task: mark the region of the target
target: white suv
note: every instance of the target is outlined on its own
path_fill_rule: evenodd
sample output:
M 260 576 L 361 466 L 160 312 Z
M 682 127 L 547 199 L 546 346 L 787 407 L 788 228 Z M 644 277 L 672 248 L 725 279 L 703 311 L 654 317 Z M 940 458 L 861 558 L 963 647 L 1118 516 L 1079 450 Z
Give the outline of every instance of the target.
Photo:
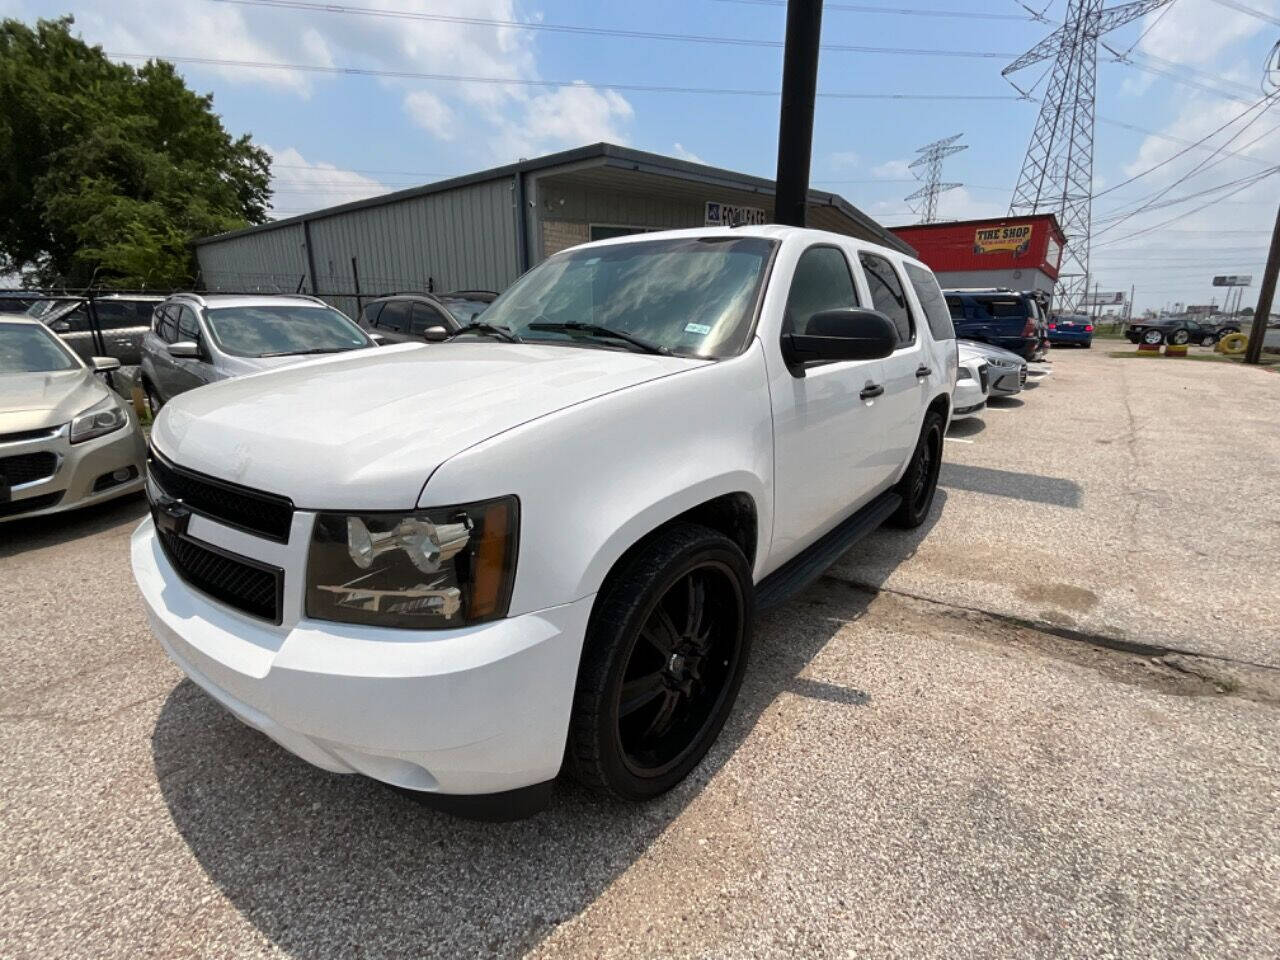
M 638 801 L 671 788 L 699 762 L 727 718 L 746 669 L 754 611 L 803 587 L 860 536 L 887 520 L 908 527 L 922 523 L 932 504 L 957 370 L 949 310 L 929 269 L 893 250 L 821 231 L 763 226 L 676 231 L 593 243 L 555 255 L 520 279 L 485 312 L 482 324 L 448 342 L 357 351 L 194 391 L 170 402 L 155 422 L 149 488 L 153 514 L 132 537 L 132 564 L 155 634 L 185 673 L 238 717 L 319 768 L 368 775 L 472 815 L 506 817 L 538 809 L 563 765 L 596 790 Z

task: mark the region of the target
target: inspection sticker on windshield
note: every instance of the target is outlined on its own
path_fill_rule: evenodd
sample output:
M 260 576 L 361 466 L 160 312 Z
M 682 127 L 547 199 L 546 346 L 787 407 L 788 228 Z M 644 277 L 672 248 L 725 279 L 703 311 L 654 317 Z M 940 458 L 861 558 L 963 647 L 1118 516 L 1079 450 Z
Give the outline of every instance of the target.
M 690 322 L 684 328 L 685 332 L 693 333 L 703 335 L 709 334 L 713 328 L 709 325 Z

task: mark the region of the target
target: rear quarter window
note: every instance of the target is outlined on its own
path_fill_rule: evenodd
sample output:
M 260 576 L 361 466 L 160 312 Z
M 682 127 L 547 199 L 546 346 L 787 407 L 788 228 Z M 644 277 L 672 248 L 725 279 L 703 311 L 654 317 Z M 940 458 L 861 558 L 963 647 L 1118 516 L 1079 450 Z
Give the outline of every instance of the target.
M 935 276 L 931 271 L 910 263 L 904 263 L 906 273 L 925 314 L 927 322 L 934 340 L 954 339 L 955 335 L 950 302 L 944 298 Z M 963 318 L 963 306 L 959 304 L 960 314 Z
M 1027 304 L 1021 298 L 1013 297 L 1005 297 L 1001 298 L 974 298 L 980 307 L 993 319 L 1019 319 L 1024 320 L 1033 315 Z

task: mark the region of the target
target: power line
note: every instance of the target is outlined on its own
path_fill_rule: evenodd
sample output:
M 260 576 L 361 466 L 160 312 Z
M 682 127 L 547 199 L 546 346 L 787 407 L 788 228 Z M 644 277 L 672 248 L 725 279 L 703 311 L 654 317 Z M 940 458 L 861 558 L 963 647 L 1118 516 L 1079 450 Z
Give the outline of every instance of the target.
M 490 27 L 636 40 L 646 40 L 781 49 L 784 41 L 715 35 L 681 34 L 630 30 L 558 23 L 535 22 L 441 14 L 383 8 L 312 2 L 305 0 L 212 0 L 219 3 L 304 11 L 308 12 L 372 17 Z M 821 44 L 822 51 L 915 56 L 932 56 L 958 58 L 1008 59 L 1008 53 L 944 49 L 895 48 L 844 44 Z
M 251 69 L 268 69 L 342 76 L 360 76 L 498 85 L 534 86 L 547 88 L 584 86 L 626 92 L 768 97 L 780 97 L 779 90 L 674 86 L 628 83 L 606 83 L 594 82 L 491 77 L 428 73 L 380 69 L 269 62 L 155 54 L 107 52 L 108 57 L 124 60 L 163 60 L 176 63 Z M 1021 97 L 1013 95 L 819 92 L 818 98 L 849 100 L 939 101 L 1023 101 Z
M 936 18 L 954 18 L 1011 21 L 1034 21 L 1036 17 L 1020 14 L 1005 14 L 970 11 L 888 7 L 858 4 L 836 3 L 826 3 L 823 11 L 833 11 L 857 13 L 897 15 Z M 786 7 L 786 0 L 714 0 L 714 2 L 733 3 L 741 5 L 775 7 Z
M 1220 5 L 1268 22 L 1274 25 L 1280 26 L 1280 19 L 1267 13 L 1245 5 L 1234 0 L 1213 0 Z
M 1183 138 L 1156 131 L 1134 124 L 1098 115 L 1096 119 L 1100 122 L 1174 143 L 1196 147 L 1197 144 Z M 1269 167 L 1270 163 L 1262 158 L 1254 157 L 1235 151 L 1221 151 L 1227 155 L 1247 160 L 1265 167 Z M 1207 150 L 1213 149 L 1208 147 L 1201 147 Z

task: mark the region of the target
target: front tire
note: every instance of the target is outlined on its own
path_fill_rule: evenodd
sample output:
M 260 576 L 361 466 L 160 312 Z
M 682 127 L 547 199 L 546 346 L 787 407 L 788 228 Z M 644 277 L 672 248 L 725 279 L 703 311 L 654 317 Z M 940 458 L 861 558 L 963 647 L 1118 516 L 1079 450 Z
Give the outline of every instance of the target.
M 1171 333 L 1169 337 L 1169 343 L 1176 345 L 1185 345 L 1189 342 L 1190 336 L 1189 332 L 1184 329 L 1179 329 Z
M 145 402 L 152 421 L 153 423 L 164 403 L 160 398 L 154 387 L 149 380 L 143 379 L 142 386 Z
M 707 753 L 732 709 L 742 682 L 751 643 L 754 599 L 751 569 L 739 546 L 724 536 L 697 524 L 679 523 L 666 528 L 634 550 L 610 576 L 595 605 L 587 631 L 572 712 L 566 752 L 567 770 L 582 784 L 603 794 L 635 802 L 655 797 L 677 785 Z
M 1147 330 L 1142 336 L 1142 341 L 1150 345 L 1155 345 L 1163 343 L 1164 339 L 1164 334 L 1158 330 Z
M 902 529 L 913 529 L 923 524 L 931 508 L 936 491 L 942 457 L 944 421 L 942 416 L 936 411 L 929 411 L 926 415 L 920 436 L 910 464 L 894 490 L 902 497 L 902 503 L 889 519 L 889 523 Z

